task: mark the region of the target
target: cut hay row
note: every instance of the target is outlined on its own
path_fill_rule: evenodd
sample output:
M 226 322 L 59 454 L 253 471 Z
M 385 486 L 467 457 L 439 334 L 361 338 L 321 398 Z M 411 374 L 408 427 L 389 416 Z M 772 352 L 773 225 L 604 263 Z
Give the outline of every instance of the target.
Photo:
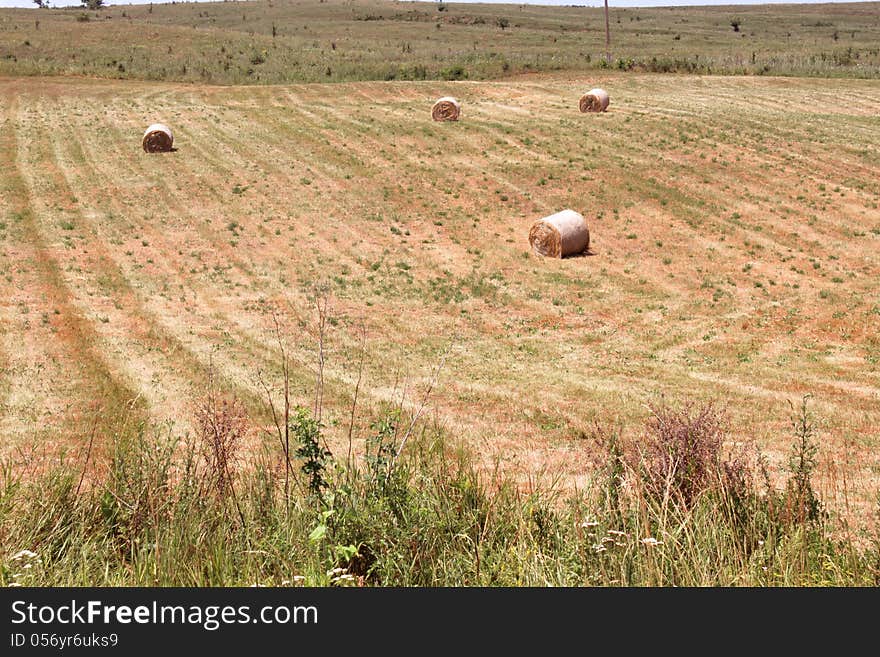
M 534 222 L 529 232 L 529 241 L 533 251 L 539 255 L 560 258 L 578 254 L 585 252 L 589 246 L 589 232 L 584 216 L 572 210 L 565 210 Z M 173 142 L 173 133 L 169 127 L 159 122 L 149 126 L 143 136 L 143 148 L 146 153 L 168 152 L 172 150 Z M 458 121 L 462 110 L 459 101 L 453 97 L 447 96 L 437 100 L 432 107 L 432 117 L 434 121 Z M 609 101 L 608 93 L 601 89 L 593 89 L 580 99 L 580 112 L 591 112 L 606 111 Z
M 169 127 L 160 123 L 149 125 L 143 136 L 142 143 L 144 151 L 149 153 L 168 152 L 173 149 L 173 133 Z M 449 96 L 438 98 L 432 107 L 431 113 L 433 121 L 459 121 L 461 114 L 461 104 L 456 98 Z M 609 97 L 606 90 L 595 88 L 580 97 L 579 108 L 581 112 L 606 112 L 609 104 Z

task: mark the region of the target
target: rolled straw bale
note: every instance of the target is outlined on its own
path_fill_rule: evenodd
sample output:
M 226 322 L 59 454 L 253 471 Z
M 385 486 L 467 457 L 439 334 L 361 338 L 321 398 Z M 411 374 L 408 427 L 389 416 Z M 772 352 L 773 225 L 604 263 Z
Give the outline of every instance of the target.
M 432 117 L 434 121 L 458 121 L 461 111 L 460 104 L 455 98 L 447 96 L 439 99 L 435 102 L 432 108 Z
M 579 254 L 586 251 L 589 247 L 589 230 L 584 218 L 580 213 L 567 209 L 535 221 L 529 232 L 529 241 L 533 251 L 539 255 L 559 258 Z
M 142 143 L 144 151 L 149 153 L 164 152 L 168 152 L 172 150 L 173 138 L 173 134 L 170 128 L 163 124 L 156 123 L 149 126 L 145 132 L 143 138 Z
M 594 88 L 583 95 L 580 99 L 579 104 L 579 108 L 581 112 L 605 112 L 609 105 L 610 100 L 607 92 L 600 88 Z

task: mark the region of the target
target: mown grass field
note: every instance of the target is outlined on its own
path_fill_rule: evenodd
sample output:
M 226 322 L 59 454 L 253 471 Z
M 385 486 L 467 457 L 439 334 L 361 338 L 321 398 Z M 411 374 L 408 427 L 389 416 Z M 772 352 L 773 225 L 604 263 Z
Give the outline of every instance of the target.
M 880 115 L 878 4 L 613 10 L 613 64 L 604 66 L 601 12 L 575 8 L 360 2 L 251 3 L 127 6 L 86 13 L 81 10 L 0 10 L 0 582 L 6 584 L 393 584 L 792 585 L 877 583 L 880 488 Z M 532 221 L 566 208 L 585 214 L 591 231 L 590 255 L 561 260 L 536 258 L 526 241 Z M 291 403 L 319 413 L 321 439 L 307 445 L 311 425 L 290 421 L 297 466 L 284 467 L 276 429 L 287 361 Z M 144 127 L 156 121 L 174 130 L 175 152 L 149 155 L 140 148 Z M 609 91 L 612 105 L 605 114 L 579 114 L 578 97 L 597 85 Z M 461 122 L 434 123 L 430 105 L 445 94 L 462 101 Z M 208 390 L 239 399 L 242 407 L 213 406 L 208 420 L 227 423 L 222 431 L 205 431 Z M 689 453 L 676 484 L 658 462 L 683 445 Z M 229 437 L 230 472 L 205 445 Z M 709 413 L 664 414 L 665 404 Z
M 144 417 L 184 435 L 212 367 L 223 389 L 244 399 L 257 427 L 269 424 L 261 378 L 277 391 L 280 359 L 271 312 L 276 311 L 292 351 L 294 401 L 312 405 L 318 361 L 314 285 L 331 289 L 325 346 L 325 418 L 332 445 L 343 451 L 364 328 L 366 356 L 357 425 L 365 428 L 381 404 L 402 399 L 415 406 L 448 349 L 425 416 L 524 483 L 543 473 L 577 487 L 589 480 L 593 459 L 588 434 L 595 423 L 638 431 L 651 400 L 717 400 L 728 407 L 733 441 L 761 448 L 776 469 L 786 462 L 791 441 L 789 404 L 810 393 L 820 430 L 819 484 L 829 503 L 868 524 L 876 510 L 880 459 L 878 245 L 880 238 L 880 89 L 871 81 L 612 74 L 579 78 L 545 75 L 498 82 L 382 82 L 242 88 L 66 78 L 7 78 L 0 81 L 0 231 L 3 451 L 23 468 L 37 456 L 82 447 L 94 428 L 110 435 L 116 423 Z M 568 206 L 585 214 L 591 227 L 593 256 L 557 261 L 530 256 L 526 237 L 532 220 Z M 139 148 L 143 127 L 158 119 L 174 127 L 176 153 L 148 156 Z M 613 103 L 607 115 L 579 115 L 576 99 L 594 84 L 609 89 Z M 463 121 L 440 125 L 429 120 L 432 100 L 447 93 L 462 99 Z
M 580 71 L 607 66 L 602 8 L 394 2 L 382 0 L 260 1 L 251 2 L 191 3 L 111 7 L 94 13 L 75 8 L 60 10 L 3 10 L 0 14 L 0 74 L 23 75 L 70 74 L 106 77 L 232 84 L 408 79 L 488 79 L 536 71 Z M 845 4 L 693 7 L 671 8 L 611 8 L 611 68 L 720 74 L 751 74 L 877 78 L 880 70 L 880 4 L 873 2 Z

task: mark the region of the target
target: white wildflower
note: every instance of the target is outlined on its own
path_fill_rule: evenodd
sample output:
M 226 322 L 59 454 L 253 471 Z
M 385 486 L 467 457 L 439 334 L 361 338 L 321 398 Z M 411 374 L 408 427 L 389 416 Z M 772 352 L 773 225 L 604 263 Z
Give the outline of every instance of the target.
M 335 568 L 327 574 L 334 573 L 331 577 L 330 582 L 331 584 L 340 585 L 348 585 L 355 582 L 355 576 L 347 572 L 347 569 L 343 568 Z
M 651 537 L 647 537 L 640 540 L 644 545 L 651 546 L 661 545 L 663 543 L 655 538 Z
M 38 555 L 36 553 L 26 549 L 23 549 L 11 557 L 11 560 L 20 560 L 24 558 L 31 559 L 38 558 Z

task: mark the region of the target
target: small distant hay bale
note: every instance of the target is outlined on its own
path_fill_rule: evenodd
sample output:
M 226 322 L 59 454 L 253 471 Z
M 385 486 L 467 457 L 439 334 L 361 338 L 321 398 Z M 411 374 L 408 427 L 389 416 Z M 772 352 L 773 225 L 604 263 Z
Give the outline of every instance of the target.
M 434 121 L 458 121 L 461 113 L 460 103 L 455 98 L 447 96 L 439 99 L 435 102 L 432 108 L 432 117 Z
M 172 150 L 173 140 L 173 134 L 170 128 L 163 124 L 156 123 L 149 126 L 145 132 L 143 138 L 142 143 L 144 151 L 148 153 L 169 152 Z
M 606 112 L 610 101 L 608 93 L 604 90 L 600 88 L 594 88 L 583 95 L 580 99 L 579 104 L 579 108 L 582 113 L 593 112 Z
M 560 258 L 585 253 L 589 248 L 590 237 L 587 223 L 581 214 L 569 209 L 562 211 L 535 221 L 529 232 L 529 242 L 534 253 L 542 256 Z

